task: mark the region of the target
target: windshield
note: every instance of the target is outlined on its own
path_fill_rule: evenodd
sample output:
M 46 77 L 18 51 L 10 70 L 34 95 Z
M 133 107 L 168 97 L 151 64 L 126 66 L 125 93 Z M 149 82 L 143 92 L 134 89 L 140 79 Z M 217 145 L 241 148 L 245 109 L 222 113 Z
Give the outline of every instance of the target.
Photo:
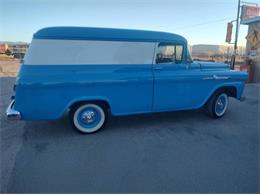
M 187 63 L 192 63 L 193 62 L 192 58 L 190 54 L 190 50 L 188 46 L 187 52 L 187 56 L 186 59 Z

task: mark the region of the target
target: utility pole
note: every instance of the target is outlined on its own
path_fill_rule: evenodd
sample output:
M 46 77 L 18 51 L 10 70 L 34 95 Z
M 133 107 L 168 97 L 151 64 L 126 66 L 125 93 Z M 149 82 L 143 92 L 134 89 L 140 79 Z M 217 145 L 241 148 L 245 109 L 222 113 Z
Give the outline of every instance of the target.
M 237 52 L 237 46 L 238 38 L 239 28 L 240 22 L 239 18 L 240 14 L 240 0 L 238 0 L 238 7 L 237 12 L 236 27 L 235 40 L 234 47 L 234 51 L 231 62 L 231 69 L 234 69 L 235 65 L 236 58 Z

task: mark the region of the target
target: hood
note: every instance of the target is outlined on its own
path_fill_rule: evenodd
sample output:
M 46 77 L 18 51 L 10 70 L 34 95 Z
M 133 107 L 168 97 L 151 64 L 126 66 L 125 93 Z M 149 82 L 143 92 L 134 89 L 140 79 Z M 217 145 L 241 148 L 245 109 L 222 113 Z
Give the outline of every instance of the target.
M 202 70 L 203 69 L 230 69 L 230 65 L 222 63 L 209 62 L 205 62 L 197 61 L 195 63 L 199 64 Z

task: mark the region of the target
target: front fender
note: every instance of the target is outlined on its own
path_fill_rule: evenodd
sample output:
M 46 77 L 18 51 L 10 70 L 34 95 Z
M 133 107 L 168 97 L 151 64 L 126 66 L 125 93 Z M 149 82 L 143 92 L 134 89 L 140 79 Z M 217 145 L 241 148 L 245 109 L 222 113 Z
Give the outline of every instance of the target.
M 238 81 L 234 81 L 232 82 L 222 83 L 217 85 L 213 88 L 212 89 L 208 95 L 204 100 L 200 106 L 198 107 L 202 107 L 216 91 L 222 88 L 227 87 L 235 87 L 236 89 L 236 94 L 235 98 L 240 100 L 242 96 L 244 90 L 245 84 L 244 82 Z

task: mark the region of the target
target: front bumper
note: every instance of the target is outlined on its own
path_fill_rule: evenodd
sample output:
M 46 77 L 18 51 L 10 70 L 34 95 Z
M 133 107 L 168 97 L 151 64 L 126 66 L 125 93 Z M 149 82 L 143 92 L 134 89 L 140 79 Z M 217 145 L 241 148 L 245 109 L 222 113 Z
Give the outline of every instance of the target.
M 18 111 L 13 108 L 15 101 L 16 100 L 12 100 L 8 107 L 6 111 L 6 115 L 8 119 L 16 120 L 20 120 L 21 119 L 21 115 L 19 111 Z

